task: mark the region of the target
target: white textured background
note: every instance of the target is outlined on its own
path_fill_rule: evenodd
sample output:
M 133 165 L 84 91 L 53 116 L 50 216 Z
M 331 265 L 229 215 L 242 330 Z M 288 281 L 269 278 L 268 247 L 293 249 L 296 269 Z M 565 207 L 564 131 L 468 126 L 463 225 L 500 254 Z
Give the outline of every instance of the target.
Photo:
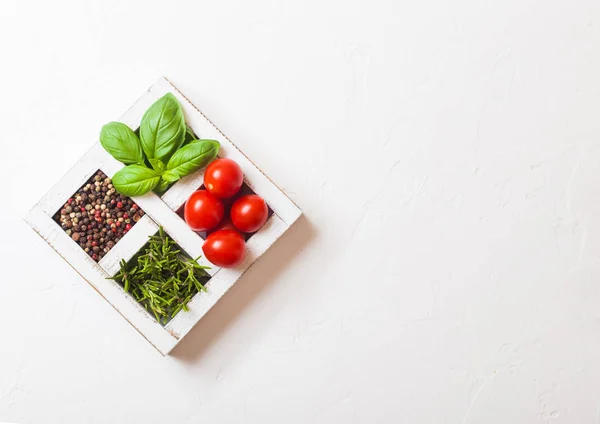
M 318 423 L 597 424 L 600 420 L 600 3 L 595 0 L 469 0 L 137 1 L 45 1 L 1 0 L 0 5 L 0 176 L 3 183 L 0 248 L 0 420 L 27 424 L 68 423 Z M 117 118 L 162 74 L 171 79 L 303 209 L 306 215 L 199 324 L 169 358 L 162 357 L 21 220 L 24 213 L 90 147 L 103 123 Z

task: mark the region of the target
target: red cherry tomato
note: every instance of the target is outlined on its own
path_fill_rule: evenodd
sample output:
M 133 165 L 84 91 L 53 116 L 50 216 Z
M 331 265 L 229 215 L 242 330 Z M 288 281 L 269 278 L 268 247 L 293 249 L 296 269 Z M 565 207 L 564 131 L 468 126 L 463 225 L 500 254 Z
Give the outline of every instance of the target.
M 243 173 L 239 165 L 234 161 L 230 159 L 218 159 L 210 163 L 206 169 L 204 175 L 204 185 L 207 190 L 216 197 L 223 198 L 231 197 L 239 191 L 243 182 Z
M 240 197 L 232 206 L 230 213 L 232 222 L 237 229 L 244 232 L 255 232 L 263 226 L 268 217 L 268 208 L 264 200 L 258 195 L 253 194 Z
M 245 241 L 241 234 L 233 230 L 219 230 L 209 235 L 206 239 L 202 247 L 206 259 L 215 265 L 224 268 L 230 268 L 235 267 L 242 263 L 245 256 Z
M 207 231 L 217 226 L 223 217 L 224 213 L 224 207 L 221 201 L 205 190 L 199 190 L 192 193 L 186 203 L 184 209 L 184 218 L 188 225 L 195 231 Z

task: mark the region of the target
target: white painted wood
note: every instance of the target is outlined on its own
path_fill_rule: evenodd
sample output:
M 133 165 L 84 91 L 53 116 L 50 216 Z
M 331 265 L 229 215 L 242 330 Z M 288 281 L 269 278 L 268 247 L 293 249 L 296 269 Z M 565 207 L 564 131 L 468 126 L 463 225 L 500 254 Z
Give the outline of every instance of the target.
M 156 100 L 167 92 L 172 92 L 181 102 L 187 123 L 199 137 L 215 139 L 221 143 L 220 157 L 228 157 L 238 162 L 244 171 L 246 184 L 255 192 L 264 198 L 274 212 L 267 222 L 247 243 L 247 255 L 243 263 L 235 269 L 219 269 L 202 258 L 198 261 L 202 265 L 211 266 L 208 272 L 212 277 L 207 286 L 208 292 L 198 293 L 189 304 L 190 312 L 181 311 L 165 328 L 159 324 L 130 296 L 115 282 L 106 278 L 118 272 L 120 259 L 130 260 L 145 244 L 148 236 L 154 234 L 160 224 L 191 258 L 203 256 L 202 249 L 203 239 L 189 228 L 175 212 L 202 183 L 203 177 L 202 171 L 182 179 L 171 187 L 161 198 L 152 193 L 132 198 L 146 214 L 113 248 L 99 263 L 94 262 L 50 217 L 99 169 L 111 178 L 123 165 L 111 157 L 97 142 L 38 203 L 32 210 L 26 219 L 35 230 L 126 319 L 154 346 L 163 354 L 167 354 L 177 343 L 244 273 L 293 223 L 301 214 L 299 208 L 279 189 L 184 96 L 164 78 L 160 78 L 120 119 L 132 128 L 137 128 L 146 109 Z
M 162 200 L 173 210 L 177 210 L 184 204 L 191 194 L 202 186 L 204 175 L 204 170 L 200 170 L 200 171 L 185 177 L 180 180 L 169 190 L 162 196 Z
M 204 241 L 200 235 L 190 229 L 188 225 L 165 203 L 158 196 L 153 193 L 147 193 L 146 195 L 133 197 L 132 198 L 155 222 L 162 226 L 165 230 L 190 257 L 195 258 L 203 256 L 202 245 Z M 103 170 L 110 178 L 123 166 L 117 162 L 113 161 L 104 165 Z M 203 257 L 198 260 L 199 265 L 212 266 L 207 272 L 212 275 L 217 272 L 218 269 L 212 265 Z
M 148 215 L 144 215 L 122 238 L 98 263 L 105 271 L 108 275 L 113 276 L 119 271 L 122 258 L 127 262 L 140 250 L 141 246 L 145 246 L 149 236 L 154 235 L 158 231 L 159 227 Z

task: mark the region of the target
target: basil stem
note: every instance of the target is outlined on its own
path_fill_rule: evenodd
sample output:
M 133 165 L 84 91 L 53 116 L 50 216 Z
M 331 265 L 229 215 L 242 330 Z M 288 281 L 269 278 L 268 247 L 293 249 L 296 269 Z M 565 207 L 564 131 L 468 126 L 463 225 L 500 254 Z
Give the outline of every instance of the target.
M 166 167 L 166 166 L 161 160 L 150 158 L 149 161 L 153 169 L 160 174 L 161 174 L 165 171 Z

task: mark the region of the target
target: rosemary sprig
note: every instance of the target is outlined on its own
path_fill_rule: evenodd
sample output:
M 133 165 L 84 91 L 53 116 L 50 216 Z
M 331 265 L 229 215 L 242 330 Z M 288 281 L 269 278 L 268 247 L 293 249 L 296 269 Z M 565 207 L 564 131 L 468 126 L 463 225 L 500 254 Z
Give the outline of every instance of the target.
M 177 244 L 159 227 L 158 235 L 150 236 L 147 244 L 139 255 L 135 257 L 128 263 L 122 259 L 120 263 L 120 270 L 115 276 L 110 278 L 123 286 L 124 290 L 143 306 L 147 311 L 153 315 L 160 324 L 164 325 L 178 313 L 182 310 L 188 311 L 187 305 L 193 296 L 200 291 L 206 291 L 204 284 L 210 278 L 205 269 L 209 268 L 196 263 L 199 258 L 193 259 L 183 253 Z

